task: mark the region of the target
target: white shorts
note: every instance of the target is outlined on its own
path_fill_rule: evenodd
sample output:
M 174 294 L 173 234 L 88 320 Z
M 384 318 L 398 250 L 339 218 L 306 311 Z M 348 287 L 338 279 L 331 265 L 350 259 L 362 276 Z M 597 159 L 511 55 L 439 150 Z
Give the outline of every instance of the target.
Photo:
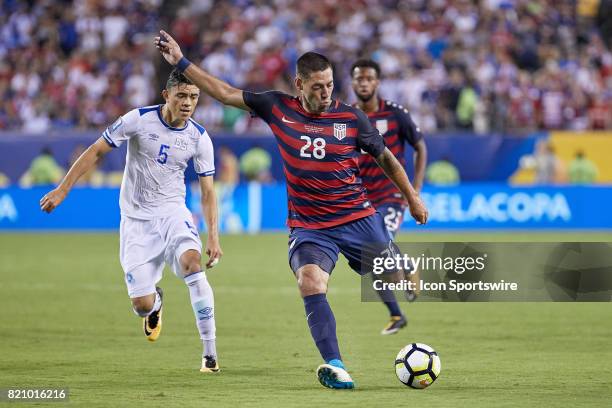
M 120 260 L 125 276 L 125 280 L 130 298 L 139 297 L 155 293 L 156 284 L 161 280 L 164 264 L 169 265 L 177 276 L 182 278 L 180 257 L 186 250 L 196 250 L 201 254 L 202 244 L 197 230 L 193 223 L 192 215 L 187 208 L 181 208 L 170 216 L 148 220 L 144 220 L 122 216 L 120 226 Z

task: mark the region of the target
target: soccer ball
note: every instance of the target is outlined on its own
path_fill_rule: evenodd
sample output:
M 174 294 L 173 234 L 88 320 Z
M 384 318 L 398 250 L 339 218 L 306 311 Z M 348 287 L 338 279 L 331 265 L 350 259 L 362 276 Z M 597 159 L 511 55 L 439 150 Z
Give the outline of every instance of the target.
M 403 384 L 413 388 L 420 389 L 426 388 L 434 382 L 438 377 L 440 373 L 441 367 L 440 359 L 435 350 L 426 344 L 418 343 L 412 343 L 401 349 L 397 355 L 395 362 L 395 369 L 397 377 Z

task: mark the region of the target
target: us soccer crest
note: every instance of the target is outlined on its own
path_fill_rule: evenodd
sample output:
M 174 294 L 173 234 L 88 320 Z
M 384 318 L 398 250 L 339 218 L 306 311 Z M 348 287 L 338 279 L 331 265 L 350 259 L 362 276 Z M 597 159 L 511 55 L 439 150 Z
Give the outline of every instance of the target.
M 346 124 L 334 123 L 334 137 L 335 137 L 339 140 L 343 140 L 346 136 Z
M 376 123 L 376 128 L 379 132 L 382 136 L 383 135 L 388 131 L 388 122 L 385 118 L 385 120 L 377 120 Z

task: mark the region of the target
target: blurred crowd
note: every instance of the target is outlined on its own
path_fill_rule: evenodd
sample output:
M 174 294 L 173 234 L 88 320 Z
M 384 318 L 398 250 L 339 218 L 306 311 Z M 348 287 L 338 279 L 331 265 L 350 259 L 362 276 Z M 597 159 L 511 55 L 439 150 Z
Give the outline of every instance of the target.
M 353 103 L 349 67 L 357 57 L 373 57 L 382 67 L 381 95 L 408 107 L 416 123 L 427 133 L 448 130 L 465 130 L 477 132 L 528 132 L 539 129 L 612 129 L 612 63 L 609 0 L 572 1 L 568 0 L 320 0 L 228 1 L 196 0 L 174 2 L 168 27 L 190 59 L 235 86 L 253 90 L 280 89 L 291 93 L 295 62 L 301 53 L 312 49 L 328 55 L 336 66 L 336 98 Z M 116 0 L 35 1 L 32 7 L 23 2 L 4 0 L 0 17 L 0 129 L 22 129 L 41 132 L 53 127 L 102 127 L 127 109 L 160 101 L 155 67 L 167 70 L 151 46 L 151 35 L 160 27 L 159 10 L 166 3 L 161 0 L 120 1 Z M 234 108 L 225 107 L 203 96 L 194 117 L 211 129 L 237 133 L 266 131 L 263 123 Z
M 51 129 L 103 127 L 131 108 L 151 103 L 155 97 L 154 79 L 156 74 L 150 51 L 151 37 L 158 28 L 159 0 L 122 1 L 118 0 L 92 1 L 85 0 L 65 1 L 21 1 L 3 0 L 0 15 L 0 130 L 21 129 L 30 133 L 41 133 Z
M 275 182 L 271 170 L 272 158 L 269 152 L 261 147 L 255 146 L 242 153 L 239 158 L 228 146 L 221 146 L 217 151 L 217 176 L 215 180 L 220 187 L 229 186 L 231 191 L 240 182 L 256 182 L 265 184 Z M 38 155 L 33 158 L 24 173 L 12 180 L 5 174 L 0 171 L 0 188 L 6 187 L 14 183 L 22 187 L 57 185 L 86 149 L 85 145 L 77 144 L 72 151 L 68 160 L 64 165 L 56 158 L 51 146 L 43 146 Z M 95 164 L 92 168 L 81 176 L 76 184 L 80 186 L 103 187 L 117 187 L 121 185 L 124 171 L 118 169 L 105 171 L 102 167 L 103 159 Z M 199 191 L 199 184 L 195 183 Z

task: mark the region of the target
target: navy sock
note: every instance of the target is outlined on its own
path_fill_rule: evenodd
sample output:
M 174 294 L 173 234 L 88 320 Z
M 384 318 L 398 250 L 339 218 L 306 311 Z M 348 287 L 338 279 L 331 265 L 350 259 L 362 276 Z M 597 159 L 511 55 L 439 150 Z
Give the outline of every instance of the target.
M 393 301 L 391 302 L 384 302 L 389 311 L 391 316 L 394 317 L 398 317 L 402 315 L 402 314 L 397 301 Z
M 390 314 L 392 317 L 397 316 L 401 316 L 402 314 L 394 294 L 393 291 L 386 289 L 382 289 L 376 291 L 382 301 L 388 309 Z M 372 275 L 373 280 L 379 279 L 383 278 L 373 275 Z
M 333 359 L 341 359 L 336 333 L 336 322 L 332 311 L 326 298 L 326 294 L 316 294 L 304 297 L 304 303 L 308 324 L 314 341 L 324 361 L 328 362 Z
M 401 316 L 402 314 L 397 301 L 393 292 L 393 291 L 386 289 L 378 290 L 377 292 L 383 302 L 388 309 L 391 316 Z

